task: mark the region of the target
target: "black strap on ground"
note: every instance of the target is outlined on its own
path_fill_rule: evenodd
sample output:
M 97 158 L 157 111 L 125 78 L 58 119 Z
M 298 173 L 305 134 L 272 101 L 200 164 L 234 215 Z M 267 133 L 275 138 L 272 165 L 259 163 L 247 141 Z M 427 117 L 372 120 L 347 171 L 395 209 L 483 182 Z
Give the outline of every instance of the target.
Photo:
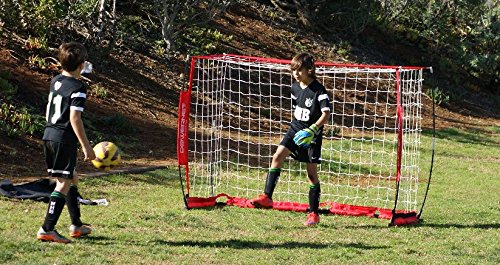
M 178 166 L 179 172 L 179 178 L 181 186 L 182 196 L 183 194 L 183 200 L 185 204 L 186 209 L 190 209 L 188 208 L 187 197 L 184 190 L 184 186 L 182 178 L 181 170 L 181 166 L 180 165 Z

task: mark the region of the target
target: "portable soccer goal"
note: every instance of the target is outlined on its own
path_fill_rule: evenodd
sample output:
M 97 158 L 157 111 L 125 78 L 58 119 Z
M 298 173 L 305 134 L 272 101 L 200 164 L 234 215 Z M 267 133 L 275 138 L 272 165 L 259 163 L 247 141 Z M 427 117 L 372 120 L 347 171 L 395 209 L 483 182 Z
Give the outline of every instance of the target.
M 425 202 L 432 172 L 432 165 L 428 178 L 422 179 L 420 151 L 421 140 L 423 67 L 363 65 L 351 65 L 319 62 L 317 66 L 317 78 L 326 88 L 330 98 L 332 111 L 330 120 L 324 129 L 321 163 L 318 169 L 322 190 L 320 201 L 321 213 L 363 216 L 389 219 L 392 226 L 418 222 Z M 188 88 L 180 93 L 178 116 L 178 153 L 179 173 L 185 204 L 188 209 L 214 206 L 219 204 L 253 208 L 248 200 L 263 193 L 267 173 L 274 153 L 292 119 L 291 85 L 293 81 L 290 69 L 290 60 L 273 59 L 224 54 L 191 57 Z M 308 180 L 304 164 L 287 158 L 273 196 L 274 202 L 273 209 L 299 211 L 308 211 Z

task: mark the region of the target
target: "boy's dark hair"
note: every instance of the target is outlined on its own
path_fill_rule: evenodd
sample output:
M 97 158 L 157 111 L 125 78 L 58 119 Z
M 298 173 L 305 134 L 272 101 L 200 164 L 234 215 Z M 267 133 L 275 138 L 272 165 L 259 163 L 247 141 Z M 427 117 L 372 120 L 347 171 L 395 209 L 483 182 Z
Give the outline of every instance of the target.
M 308 70 L 310 77 L 316 79 L 316 75 L 315 60 L 313 55 L 309 53 L 305 52 L 304 52 L 297 54 L 292 60 L 291 65 L 290 67 L 292 71 L 294 70 L 298 70 L 304 68 Z
M 60 45 L 59 50 L 59 60 L 63 69 L 67 71 L 75 71 L 81 63 L 82 63 L 86 60 L 88 55 L 86 49 L 83 44 L 75 42 L 70 42 L 68 43 L 64 43 Z

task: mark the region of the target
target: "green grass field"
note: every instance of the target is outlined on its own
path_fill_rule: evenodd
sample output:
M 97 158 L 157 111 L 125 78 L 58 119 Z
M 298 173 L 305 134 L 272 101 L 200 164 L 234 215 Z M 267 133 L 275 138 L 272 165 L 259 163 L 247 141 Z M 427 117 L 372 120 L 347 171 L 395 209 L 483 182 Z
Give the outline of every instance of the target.
M 300 213 L 227 207 L 203 210 L 184 210 L 177 168 L 151 172 L 139 175 L 117 175 L 99 178 L 84 179 L 79 188 L 86 198 L 107 198 L 110 202 L 109 206 L 82 206 L 83 221 L 93 224 L 95 231 L 90 237 L 76 240 L 70 245 L 36 242 L 35 235 L 43 219 L 47 205 L 39 202 L 0 199 L 0 264 L 366 264 L 500 264 L 500 136 L 498 127 L 490 127 L 483 131 L 442 130 L 437 133 L 436 153 L 433 177 L 427 203 L 423 213 L 424 222 L 418 226 L 406 227 L 387 227 L 388 220 L 359 217 L 323 216 L 318 227 L 310 228 L 302 227 L 305 215 Z M 69 218 L 65 209 L 58 225 L 58 229 L 63 235 L 68 235 Z M 425 144 L 430 142 L 429 133 L 425 131 L 422 137 Z M 422 156 L 429 156 L 430 149 L 423 149 Z M 427 178 L 427 171 L 421 175 Z

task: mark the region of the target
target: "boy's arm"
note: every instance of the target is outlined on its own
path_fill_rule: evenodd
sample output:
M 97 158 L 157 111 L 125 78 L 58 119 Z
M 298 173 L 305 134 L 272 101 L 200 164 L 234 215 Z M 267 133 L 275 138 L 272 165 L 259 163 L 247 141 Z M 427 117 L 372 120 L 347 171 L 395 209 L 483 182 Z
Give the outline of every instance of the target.
M 327 124 L 330 116 L 330 112 L 328 111 L 324 111 L 319 119 L 313 124 L 308 128 L 302 130 L 296 133 L 293 139 L 296 144 L 301 147 L 309 147 L 309 146 L 312 141 L 314 136 L 317 132 L 323 125 Z
M 93 160 L 96 158 L 94 152 L 86 135 L 84 128 L 83 122 L 81 116 L 81 112 L 76 110 L 71 110 L 70 113 L 70 122 L 75 133 L 83 149 L 84 154 L 85 156 L 85 160 Z
M 322 126 L 328 122 L 330 116 L 330 112 L 328 111 L 324 111 L 319 119 L 313 124 L 308 128 L 302 130 L 296 133 L 293 139 L 295 143 L 296 144 L 301 147 L 309 147 L 312 141 L 314 136 Z
M 327 124 L 330 116 L 330 111 L 324 111 L 323 113 L 322 111 L 322 116 L 315 122 L 315 126 L 316 125 L 318 129 L 319 128 L 324 125 Z

